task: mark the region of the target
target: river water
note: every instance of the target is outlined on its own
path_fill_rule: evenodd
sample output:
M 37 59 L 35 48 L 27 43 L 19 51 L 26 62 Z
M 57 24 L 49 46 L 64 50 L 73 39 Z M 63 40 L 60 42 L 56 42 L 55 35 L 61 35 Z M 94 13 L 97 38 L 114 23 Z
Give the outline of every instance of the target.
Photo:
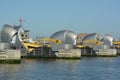
M 80 60 L 69 60 L 51 59 L 22 59 L 22 60 L 21 64 L 0 64 L 0 80 L 120 80 L 120 57 L 84 57 Z

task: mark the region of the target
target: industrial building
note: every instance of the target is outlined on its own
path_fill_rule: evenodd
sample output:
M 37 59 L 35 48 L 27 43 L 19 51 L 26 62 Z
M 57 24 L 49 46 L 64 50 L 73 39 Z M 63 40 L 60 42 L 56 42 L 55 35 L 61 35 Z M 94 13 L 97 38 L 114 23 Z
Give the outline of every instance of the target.
M 58 51 L 60 49 L 65 49 L 72 48 L 74 44 L 75 46 L 76 44 L 77 35 L 73 32 L 68 30 L 62 30 L 54 33 L 53 34 L 50 38 L 58 39 L 62 41 L 63 42 L 59 45 L 58 45 L 54 43 L 50 44 L 52 45 L 52 50 L 54 51 Z
M 22 25 L 17 26 L 13 26 L 6 24 L 5 24 L 2 29 L 1 32 L 1 42 L 4 43 L 8 44 L 8 46 L 5 45 L 6 48 L 9 49 L 13 49 L 17 50 L 16 49 L 21 51 L 21 55 L 32 56 L 43 56 L 41 57 L 48 56 L 56 56 L 58 57 L 56 53 L 57 51 L 58 53 L 60 49 L 73 49 L 73 45 L 77 45 L 76 44 L 77 35 L 73 32 L 68 30 L 65 30 L 59 31 L 55 33 L 49 38 L 42 38 L 37 41 L 33 40 L 28 34 L 29 30 L 24 30 L 24 27 L 23 29 Z M 72 52 L 71 54 L 73 55 Z M 79 56 L 80 58 L 80 55 Z
M 21 55 L 32 56 L 41 56 L 41 57 L 45 56 L 50 57 L 48 56 L 65 57 L 65 54 L 68 57 L 81 57 L 81 55 L 92 56 L 99 56 L 97 55 L 104 56 L 116 56 L 120 51 L 119 49 L 120 43 L 119 41 L 115 41 L 115 40 L 112 36 L 108 35 L 103 35 L 105 36 L 101 37 L 101 34 L 95 33 L 89 33 L 91 34 L 85 33 L 77 34 L 74 32 L 70 30 L 61 30 L 54 33 L 48 38 L 41 38 L 37 40 L 33 40 L 28 34 L 29 34 L 29 30 L 25 30 L 22 25 L 17 26 L 13 26 L 6 24 L 2 27 L 1 34 L 1 38 L 0 49 L 2 50 L 11 49 L 20 50 Z
M 15 38 L 17 35 L 16 36 L 17 32 L 13 27 L 12 29 L 12 26 L 5 24 L 7 25 L 4 25 L 1 31 L 0 36 L 1 34 L 0 39 L 0 63 L 14 63 L 15 62 L 20 63 L 21 54 L 20 49 L 16 49 L 16 45 L 13 43 L 17 42 L 14 40 L 17 38 Z
M 51 43 L 52 49 L 52 50 L 57 52 L 56 56 L 57 55 L 59 57 L 72 57 L 81 58 L 81 50 L 79 49 L 74 49 L 74 46 L 76 46 L 77 40 L 77 36 L 73 31 L 67 30 L 62 30 L 54 33 L 53 34 L 50 38 L 61 40 L 61 44 L 57 45 L 59 44 Z
M 82 55 L 85 55 L 92 56 L 90 55 L 94 56 L 92 55 L 97 56 L 116 56 L 117 54 L 116 49 L 113 49 L 114 38 L 109 35 L 104 35 L 104 37 L 101 37 L 101 35 L 97 33 L 93 33 L 86 35 L 82 40 L 82 44 L 79 44 L 78 43 L 78 48 L 80 48 L 82 49 Z M 80 47 L 79 46 L 80 45 Z

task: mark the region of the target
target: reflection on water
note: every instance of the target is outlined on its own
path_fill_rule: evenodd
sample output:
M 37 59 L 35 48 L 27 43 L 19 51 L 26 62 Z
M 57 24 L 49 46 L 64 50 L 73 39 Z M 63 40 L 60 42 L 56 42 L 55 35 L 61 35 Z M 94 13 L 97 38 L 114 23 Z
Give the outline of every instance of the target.
M 0 64 L 0 80 L 119 80 L 120 78 L 119 73 L 120 75 L 120 57 L 91 57 L 89 58 L 83 58 L 80 60 L 68 60 L 50 59 L 22 59 L 22 63 L 20 64 Z
M 14 64 L 14 65 L 13 64 L 0 64 L 0 77 L 1 79 L 0 80 L 9 80 L 9 79 L 12 80 L 13 79 L 14 80 L 14 77 L 11 78 L 11 76 L 14 76 L 16 73 L 19 70 L 20 66 L 18 64 Z M 10 78 L 11 78 L 11 79 Z

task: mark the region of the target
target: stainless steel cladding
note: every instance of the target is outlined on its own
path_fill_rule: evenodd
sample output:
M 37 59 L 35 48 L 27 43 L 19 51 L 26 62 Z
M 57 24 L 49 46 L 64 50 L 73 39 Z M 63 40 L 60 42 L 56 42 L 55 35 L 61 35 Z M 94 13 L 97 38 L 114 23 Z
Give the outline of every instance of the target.
M 63 30 L 59 31 L 53 34 L 50 38 L 53 38 L 62 40 L 62 43 L 67 44 L 73 44 L 77 36 L 74 32 L 67 30 Z
M 66 43 L 68 47 L 69 44 L 70 46 L 76 44 L 76 40 L 77 36 L 74 32 L 67 30 L 62 30 L 60 31 L 59 31 L 53 34 L 50 38 L 58 39 L 62 41 L 62 43 L 60 45 L 52 44 L 52 49 L 53 51 L 57 51 L 62 48 L 62 49 L 65 48 Z
M 83 42 L 85 40 L 97 40 L 99 37 L 100 36 L 96 33 L 92 33 L 87 35 L 83 38 Z
M 106 35 L 102 38 L 104 39 L 101 39 L 102 44 L 99 46 L 95 45 L 97 46 L 94 46 L 93 50 L 106 49 L 110 49 L 113 44 L 114 37 L 113 39 L 113 37 L 109 35 Z
M 90 33 L 92 34 L 89 34 L 83 38 L 82 43 L 83 41 L 83 45 L 90 46 L 94 47 L 95 46 L 97 41 L 98 41 L 98 38 L 100 41 L 100 37 L 99 34 L 95 33 Z
M 82 33 L 78 34 L 77 39 L 77 43 L 79 43 L 77 44 L 82 43 L 83 38 L 89 34 L 86 33 Z
M 22 38 L 24 35 L 24 30 L 22 26 L 16 26 L 15 28 L 17 31 L 17 44 L 20 45 L 22 40 Z
M 5 42 L 10 43 L 12 38 L 17 32 L 12 26 L 5 24 L 2 29 L 1 32 L 1 42 Z
M 105 35 L 103 39 L 101 41 L 103 42 L 103 46 L 104 45 L 112 46 L 113 44 L 114 37 L 113 39 L 113 37 L 109 35 Z

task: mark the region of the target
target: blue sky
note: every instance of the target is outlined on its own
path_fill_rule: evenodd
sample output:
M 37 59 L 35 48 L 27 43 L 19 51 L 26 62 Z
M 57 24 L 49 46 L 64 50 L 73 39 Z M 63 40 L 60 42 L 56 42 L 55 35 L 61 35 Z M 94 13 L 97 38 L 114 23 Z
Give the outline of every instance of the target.
M 54 32 L 67 29 L 67 30 L 71 30 L 77 34 L 80 33 L 88 33 L 97 32 L 101 34 L 110 34 L 116 37 L 120 37 L 120 0 L 0 0 L 0 29 L 5 24 L 15 25 L 13 24 L 19 25 L 19 19 L 22 18 L 23 20 L 23 25 L 24 29 L 26 29 L 30 30 L 30 35 L 33 37 L 37 36 L 36 35 L 47 37 L 51 36 Z

